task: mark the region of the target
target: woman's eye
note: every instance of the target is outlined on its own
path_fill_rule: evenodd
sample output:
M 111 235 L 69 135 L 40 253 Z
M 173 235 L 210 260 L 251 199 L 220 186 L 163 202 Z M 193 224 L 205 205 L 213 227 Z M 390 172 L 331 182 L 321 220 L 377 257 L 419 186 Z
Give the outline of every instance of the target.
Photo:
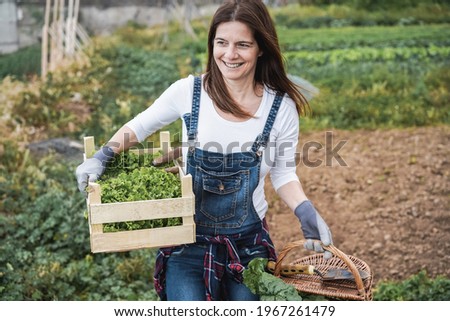
M 243 48 L 248 48 L 251 46 L 249 44 L 245 43 L 242 43 L 238 44 L 238 47 Z

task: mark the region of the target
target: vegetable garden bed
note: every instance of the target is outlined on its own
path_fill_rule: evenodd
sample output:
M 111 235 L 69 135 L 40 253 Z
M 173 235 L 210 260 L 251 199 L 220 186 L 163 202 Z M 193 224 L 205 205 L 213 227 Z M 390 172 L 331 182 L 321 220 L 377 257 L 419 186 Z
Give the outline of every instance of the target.
M 181 244 L 191 243 L 195 242 L 194 203 L 194 195 L 192 189 L 192 176 L 184 174 L 184 170 L 176 163 L 179 168 L 179 178 L 181 185 L 181 197 L 121 202 L 102 203 L 101 188 L 100 184 L 92 182 L 89 183 L 87 202 L 91 249 L 92 253 L 107 252 L 119 252 L 139 249 L 171 246 Z M 156 220 L 162 219 L 173 222 L 177 218 L 181 218 L 180 225 L 149 228 L 134 230 L 124 230 L 105 232 L 105 226 L 123 222 L 130 222 Z M 154 148 L 142 150 L 130 150 L 130 152 L 154 154 L 161 151 L 166 154 L 170 149 L 170 132 L 160 132 L 160 148 Z M 95 153 L 94 136 L 84 138 L 85 157 L 89 157 Z

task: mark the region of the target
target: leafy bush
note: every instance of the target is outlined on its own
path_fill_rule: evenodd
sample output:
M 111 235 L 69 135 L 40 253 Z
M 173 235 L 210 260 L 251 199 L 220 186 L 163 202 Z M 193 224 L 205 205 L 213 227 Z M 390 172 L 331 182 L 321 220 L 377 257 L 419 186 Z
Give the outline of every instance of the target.
M 173 82 L 179 78 L 179 74 L 177 68 L 173 55 L 167 52 L 149 51 L 134 47 L 121 46 L 115 47 L 102 48 L 97 52 L 101 57 L 109 62 L 109 71 L 110 86 L 114 87 L 108 90 L 118 90 L 118 92 L 124 91 L 131 95 L 145 97 L 146 100 L 154 99 L 162 93 Z
M 21 185 L 24 193 L 28 193 L 27 187 L 38 182 L 45 185 L 38 189 L 38 194 L 28 200 L 18 199 L 23 204 L 17 204 L 13 207 L 19 210 L 19 214 L 6 216 L 0 214 L 0 253 L 0 300 L 156 300 L 157 296 L 151 283 L 155 250 L 140 250 L 127 253 L 90 255 L 88 226 L 82 214 L 86 205 L 85 200 L 77 190 L 74 178 L 74 166 L 60 162 L 55 163 L 55 159 L 47 159 L 39 164 L 45 169 L 38 177 L 30 176 L 27 184 Z M 28 165 L 23 170 L 34 169 Z M 59 170 L 52 170 L 55 166 Z
M 34 45 L 20 49 L 13 53 L 0 55 L 0 80 L 7 76 L 13 76 L 19 79 L 25 79 L 30 76 L 36 75 L 40 75 L 41 61 L 41 48 L 39 44 Z
M 399 282 L 385 281 L 378 284 L 374 292 L 374 300 L 383 301 L 450 301 L 450 279 L 443 276 L 438 276 L 434 279 L 429 277 L 425 271 L 422 271 L 403 281 Z

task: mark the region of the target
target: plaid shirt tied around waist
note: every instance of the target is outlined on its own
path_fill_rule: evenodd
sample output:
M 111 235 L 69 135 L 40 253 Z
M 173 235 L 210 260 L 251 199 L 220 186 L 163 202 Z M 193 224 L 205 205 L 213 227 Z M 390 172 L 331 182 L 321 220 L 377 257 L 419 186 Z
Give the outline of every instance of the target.
M 265 219 L 262 222 L 262 228 L 258 231 L 246 234 L 208 236 L 206 235 L 196 235 L 196 244 L 207 244 L 207 249 L 204 256 L 204 262 L 203 266 L 204 270 L 205 296 L 207 301 L 226 299 L 226 297 L 217 297 L 217 293 L 225 293 L 221 288 L 221 279 L 227 269 L 238 283 L 243 283 L 243 278 L 242 274 L 245 268 L 241 263 L 237 250 L 239 245 L 263 245 L 268 249 L 269 259 L 276 261 L 276 252 L 268 231 Z M 154 285 L 157 293 L 161 300 L 166 300 L 165 281 L 165 274 L 167 261 L 173 251 L 173 246 L 159 249 L 156 259 L 154 277 Z M 218 260 L 217 252 L 220 245 L 226 247 L 227 257 L 226 262 Z

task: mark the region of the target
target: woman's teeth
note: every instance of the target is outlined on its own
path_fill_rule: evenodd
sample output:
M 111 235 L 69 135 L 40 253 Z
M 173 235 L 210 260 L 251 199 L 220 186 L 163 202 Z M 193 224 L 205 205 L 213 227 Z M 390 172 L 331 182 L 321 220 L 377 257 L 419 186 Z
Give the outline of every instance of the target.
M 225 65 L 230 68 L 236 68 L 242 65 L 242 63 L 236 63 L 232 64 L 224 62 Z

